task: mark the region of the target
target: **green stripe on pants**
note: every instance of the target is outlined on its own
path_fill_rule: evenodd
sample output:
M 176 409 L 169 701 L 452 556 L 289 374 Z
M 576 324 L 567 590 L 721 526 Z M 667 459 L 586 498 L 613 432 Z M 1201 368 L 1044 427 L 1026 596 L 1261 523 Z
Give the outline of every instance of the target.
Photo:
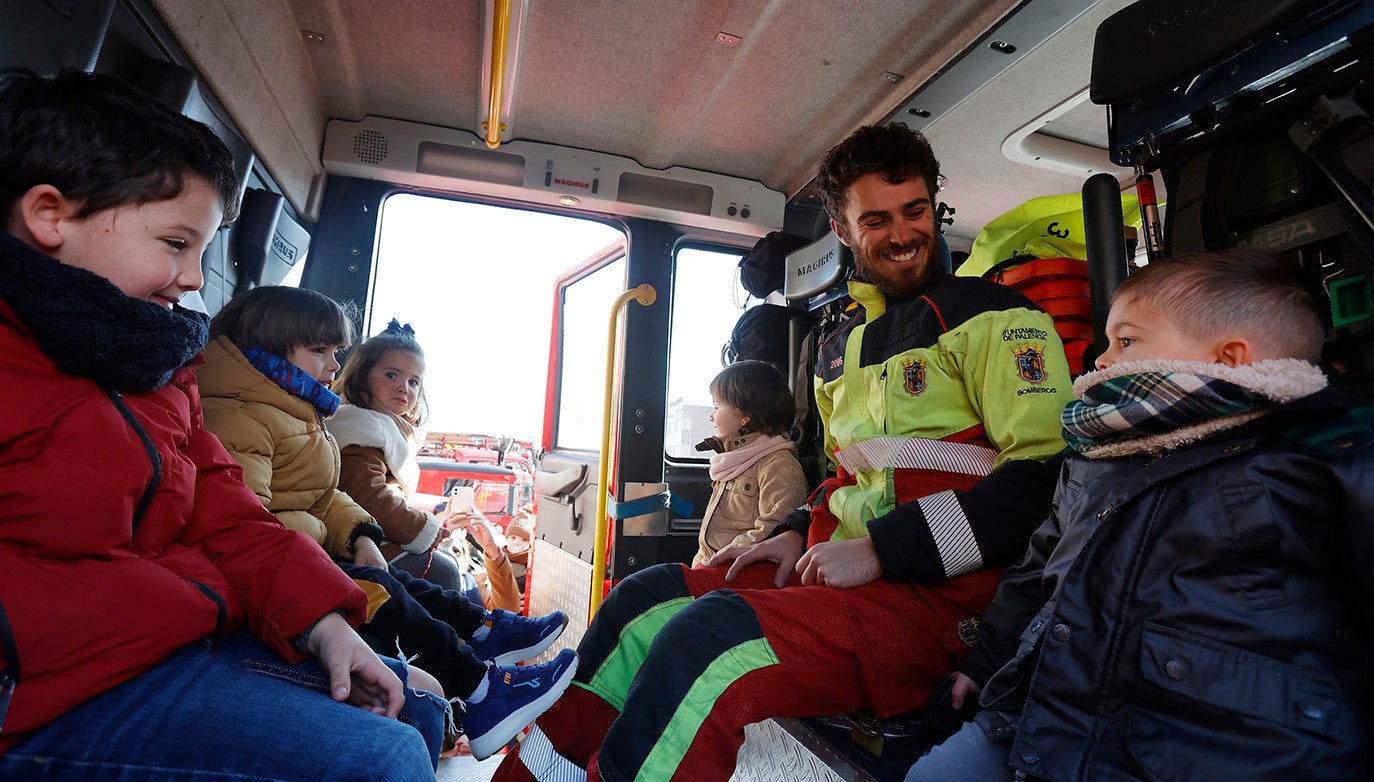
M 690 748 L 702 724 L 723 692 L 738 679 L 757 670 L 780 662 L 766 638 L 758 638 L 740 644 L 724 652 L 698 677 L 676 709 L 670 722 L 648 755 L 636 776 L 637 782 L 657 782 L 672 778 Z
M 619 711 L 623 709 L 626 694 L 654 639 L 669 620 L 694 600 L 691 595 L 667 601 L 657 605 L 628 622 L 618 637 L 616 646 L 586 684 L 574 683 L 596 694 Z

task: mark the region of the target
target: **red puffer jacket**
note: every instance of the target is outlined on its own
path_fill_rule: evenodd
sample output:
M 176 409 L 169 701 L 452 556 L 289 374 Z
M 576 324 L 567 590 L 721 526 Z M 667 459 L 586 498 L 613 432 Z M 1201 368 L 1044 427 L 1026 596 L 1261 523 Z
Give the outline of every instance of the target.
M 290 661 L 300 660 L 288 641 L 329 611 L 342 607 L 353 625 L 361 620 L 366 597 L 329 559 L 312 539 L 284 529 L 242 482 L 241 471 L 214 436 L 203 429 L 194 373 L 178 369 L 170 383 L 151 393 L 109 393 L 91 380 L 64 374 L 40 349 L 9 306 L 0 301 L 0 675 L 18 676 L 6 713 L 0 684 L 0 754 L 12 744 L 16 734 L 43 725 L 80 702 L 149 669 L 184 645 L 244 625 Z

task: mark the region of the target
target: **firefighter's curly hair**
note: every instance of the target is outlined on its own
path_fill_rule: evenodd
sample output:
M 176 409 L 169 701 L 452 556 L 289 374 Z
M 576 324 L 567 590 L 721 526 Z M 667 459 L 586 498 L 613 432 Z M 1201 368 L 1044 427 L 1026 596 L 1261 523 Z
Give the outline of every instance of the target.
M 817 187 L 825 208 L 832 219 L 843 224 L 847 188 L 866 174 L 878 173 L 888 182 L 896 183 L 918 178 L 925 180 L 932 202 L 936 196 L 939 165 L 929 143 L 923 135 L 898 122 L 889 125 L 861 127 L 827 153 L 820 164 Z

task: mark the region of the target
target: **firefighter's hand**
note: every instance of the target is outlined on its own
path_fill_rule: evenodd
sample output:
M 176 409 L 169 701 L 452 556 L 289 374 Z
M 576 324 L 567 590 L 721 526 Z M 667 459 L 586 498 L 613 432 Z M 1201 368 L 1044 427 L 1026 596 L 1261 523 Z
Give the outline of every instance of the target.
M 805 538 L 793 529 L 751 546 L 731 546 L 721 550 L 706 563 L 707 568 L 731 563 L 724 579 L 729 584 L 745 567 L 758 562 L 776 562 L 778 566 L 774 581 L 776 587 L 781 588 L 785 585 L 792 571 L 805 548 Z
M 871 539 L 866 536 L 861 538 L 818 543 L 805 553 L 795 565 L 804 585 L 820 585 L 843 589 L 856 587 L 878 580 L 882 574 L 881 565 Z

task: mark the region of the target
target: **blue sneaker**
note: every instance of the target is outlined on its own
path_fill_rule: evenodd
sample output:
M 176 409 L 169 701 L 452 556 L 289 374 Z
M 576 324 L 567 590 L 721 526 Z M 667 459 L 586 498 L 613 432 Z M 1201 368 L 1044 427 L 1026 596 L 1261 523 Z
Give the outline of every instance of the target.
M 473 756 L 480 761 L 499 751 L 556 701 L 572 682 L 579 660 L 572 649 L 563 649 L 551 662 L 527 666 L 488 666 L 488 691 L 480 702 L 464 705 L 463 729 L 468 737 Z
M 489 660 L 498 666 L 508 666 L 533 658 L 549 648 L 562 633 L 568 622 L 567 617 L 561 612 L 556 611 L 544 617 L 526 617 L 498 608 L 489 613 L 485 623 L 489 630 L 487 637 L 481 641 L 468 641 L 475 656 L 481 660 Z

